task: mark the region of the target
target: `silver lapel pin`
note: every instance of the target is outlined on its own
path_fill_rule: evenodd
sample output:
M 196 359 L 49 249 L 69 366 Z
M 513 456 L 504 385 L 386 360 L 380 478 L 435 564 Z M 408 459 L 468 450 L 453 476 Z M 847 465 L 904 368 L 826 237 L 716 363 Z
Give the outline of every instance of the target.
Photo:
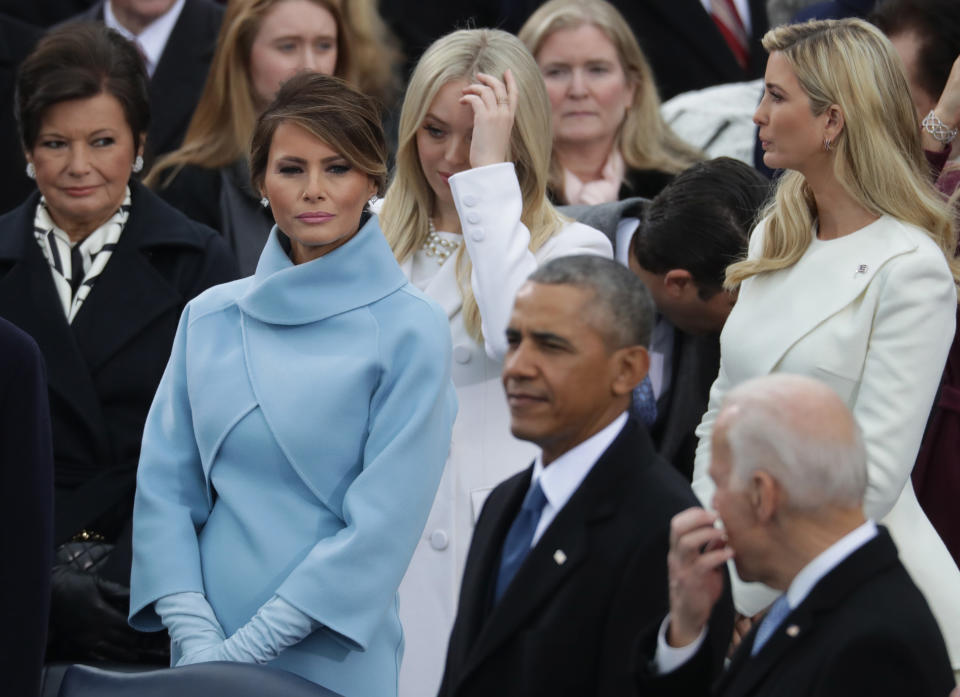
M 857 274 L 866 274 L 868 271 L 868 265 L 864 264 L 860 264 L 857 269 Z
M 563 565 L 567 559 L 566 554 L 561 549 L 557 549 L 553 554 L 553 558 L 557 565 Z

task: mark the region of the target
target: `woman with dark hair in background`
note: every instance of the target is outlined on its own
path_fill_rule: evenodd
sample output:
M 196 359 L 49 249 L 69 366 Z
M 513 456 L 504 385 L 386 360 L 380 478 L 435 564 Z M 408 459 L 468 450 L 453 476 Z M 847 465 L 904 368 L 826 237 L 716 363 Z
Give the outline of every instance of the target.
M 169 363 L 147 421 L 137 485 L 130 623 L 146 631 L 169 629 L 175 665 L 218 660 L 264 663 L 291 671 L 348 697 L 396 696 L 402 634 L 397 612 L 397 588 L 420 536 L 443 469 L 456 407 L 450 376 L 450 338 L 444 313 L 407 282 L 366 203 L 385 186 L 387 150 L 375 103 L 334 77 L 303 73 L 287 81 L 254 127 L 250 164 L 252 188 L 270 201 L 276 221 L 253 276 L 209 290 L 185 308 Z
M 0 315 L 30 334 L 40 347 L 47 365 L 55 466 L 54 543 L 57 547 L 52 584 L 49 660 L 113 660 L 135 662 L 165 660 L 163 644 L 131 630 L 126 623 L 134 482 L 145 417 L 170 350 L 180 312 L 190 298 L 210 286 L 236 277 L 236 266 L 224 242 L 213 232 L 172 209 L 130 177 L 139 169 L 149 117 L 146 76 L 139 54 L 130 42 L 99 24 L 76 23 L 47 34 L 23 64 L 17 79 L 16 107 L 23 147 L 39 192 L 0 219 Z

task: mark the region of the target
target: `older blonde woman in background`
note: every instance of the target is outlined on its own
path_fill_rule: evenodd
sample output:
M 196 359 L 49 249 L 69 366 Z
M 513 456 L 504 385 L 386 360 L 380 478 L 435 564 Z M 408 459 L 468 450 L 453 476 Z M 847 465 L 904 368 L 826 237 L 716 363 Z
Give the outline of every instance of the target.
M 516 290 L 537 266 L 554 257 L 584 252 L 611 257 L 611 245 L 601 232 L 563 218 L 546 197 L 551 152 L 550 105 L 536 62 L 517 37 L 498 30 L 463 30 L 439 39 L 423 55 L 412 75 L 401 112 L 396 172 L 380 211 L 381 227 L 410 281 L 446 309 L 453 340 L 453 378 L 459 399 L 459 411 L 444 475 L 426 527 L 400 590 L 400 611 L 406 639 L 405 657 L 401 670 L 401 694 L 411 697 L 435 693 L 441 678 L 448 634 L 454 618 L 460 579 L 473 528 L 487 493 L 498 483 L 530 463 L 535 449 L 510 436 L 509 415 L 500 380 L 501 362 L 506 350 L 505 331 Z
M 698 433 L 700 440 L 694 470 L 694 490 L 709 505 L 715 488 L 709 477 L 710 438 L 718 408 L 728 390 L 750 378 L 775 371 L 811 375 L 830 385 L 847 403 L 863 430 L 868 456 L 868 487 L 864 506 L 867 516 L 888 526 L 906 566 L 925 595 L 944 633 L 955 671 L 960 667 L 960 572 L 918 504 L 909 477 L 954 331 L 957 294 L 956 236 L 951 214 L 931 185 L 902 64 L 889 41 L 872 25 L 853 19 L 786 26 L 770 31 L 762 42 L 770 53 L 765 79 L 765 94 L 755 116 L 767 166 L 789 170 L 780 180 L 777 193 L 751 237 L 748 258 L 727 268 L 727 286 L 739 289 L 739 297 L 721 336 L 721 367 Z M 735 600 L 741 613 L 752 616 L 775 597 L 768 587 L 736 583 Z
M 628 24 L 616 8 L 604 0 L 552 0 L 540 6 L 522 27 L 519 36 L 536 58 L 545 82 L 553 113 L 553 157 L 549 190 L 553 201 L 566 204 L 598 204 L 632 196 L 654 197 L 674 176 L 704 156 L 677 136 L 662 119 L 655 77 Z

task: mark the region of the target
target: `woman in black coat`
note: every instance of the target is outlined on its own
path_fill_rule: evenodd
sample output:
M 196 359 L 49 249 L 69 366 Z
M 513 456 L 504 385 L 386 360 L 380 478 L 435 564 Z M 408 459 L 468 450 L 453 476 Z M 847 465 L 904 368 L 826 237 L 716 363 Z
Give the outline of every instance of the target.
M 149 117 L 146 75 L 136 49 L 118 34 L 100 25 L 71 24 L 46 36 L 23 64 L 17 81 L 17 115 L 29 173 L 40 189 L 18 208 L 0 218 L 0 315 L 30 334 L 38 344 L 47 365 L 54 454 L 54 559 L 48 660 L 164 661 L 165 646 L 155 640 L 149 643 L 126 625 L 130 556 L 130 527 L 136 468 L 145 417 L 167 360 L 180 314 L 187 301 L 211 285 L 236 278 L 236 264 L 222 239 L 208 228 L 191 221 L 130 178 L 139 169 Z

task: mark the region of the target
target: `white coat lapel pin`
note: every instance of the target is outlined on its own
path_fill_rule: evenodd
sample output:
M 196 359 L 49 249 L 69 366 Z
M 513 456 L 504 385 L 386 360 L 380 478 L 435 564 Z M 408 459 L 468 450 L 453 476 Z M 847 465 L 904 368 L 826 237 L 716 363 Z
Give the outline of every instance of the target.
M 854 275 L 855 278 L 858 275 L 863 275 L 867 274 L 869 269 L 868 265 L 864 264 L 859 264 L 856 271 Z
M 567 559 L 567 557 L 563 550 L 558 549 L 553 553 L 553 558 L 557 565 L 563 565 Z

